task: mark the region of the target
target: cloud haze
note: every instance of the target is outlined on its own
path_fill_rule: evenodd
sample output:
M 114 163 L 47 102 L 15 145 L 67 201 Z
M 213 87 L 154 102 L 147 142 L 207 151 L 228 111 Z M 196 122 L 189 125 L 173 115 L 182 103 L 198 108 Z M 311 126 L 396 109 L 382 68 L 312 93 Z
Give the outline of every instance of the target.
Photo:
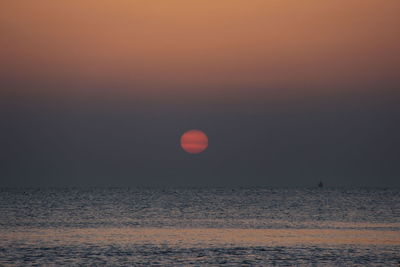
M 263 185 L 298 186 L 313 185 L 321 179 L 332 185 L 399 186 L 400 165 L 398 161 L 399 141 L 399 105 L 400 33 L 399 0 L 377 1 L 354 0 L 320 1 L 261 0 L 143 1 L 71 1 L 63 0 L 9 1 L 0 3 L 0 72 L 1 146 L 0 185 Z M 205 130 L 210 139 L 209 149 L 194 157 L 184 153 L 179 146 L 180 134 L 192 128 Z

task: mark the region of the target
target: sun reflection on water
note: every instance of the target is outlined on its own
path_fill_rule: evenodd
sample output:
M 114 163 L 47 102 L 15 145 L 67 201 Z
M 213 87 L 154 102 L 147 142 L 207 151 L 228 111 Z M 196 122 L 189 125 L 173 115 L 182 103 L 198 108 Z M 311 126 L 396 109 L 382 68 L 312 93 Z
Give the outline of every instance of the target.
M 306 244 L 309 245 L 344 245 L 348 244 L 367 245 L 400 245 L 400 232 L 388 230 L 331 229 L 233 229 L 199 228 L 125 228 L 76 228 L 54 229 L 16 229 L 11 232 L 1 231 L 2 241 L 3 246 L 10 242 L 27 243 L 37 244 L 38 243 L 45 243 L 54 245 L 79 244 L 123 244 L 151 244 L 156 245 L 165 244 L 169 246 L 189 247 L 216 246 L 221 247 L 234 245 L 237 246 L 290 246 Z

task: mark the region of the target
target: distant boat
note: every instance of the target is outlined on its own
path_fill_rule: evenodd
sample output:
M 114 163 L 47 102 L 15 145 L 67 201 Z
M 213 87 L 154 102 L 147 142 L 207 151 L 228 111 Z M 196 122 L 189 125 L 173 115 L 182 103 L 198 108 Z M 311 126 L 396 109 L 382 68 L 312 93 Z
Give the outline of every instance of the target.
M 319 188 L 322 188 L 323 186 L 323 184 L 321 180 L 318 185 Z

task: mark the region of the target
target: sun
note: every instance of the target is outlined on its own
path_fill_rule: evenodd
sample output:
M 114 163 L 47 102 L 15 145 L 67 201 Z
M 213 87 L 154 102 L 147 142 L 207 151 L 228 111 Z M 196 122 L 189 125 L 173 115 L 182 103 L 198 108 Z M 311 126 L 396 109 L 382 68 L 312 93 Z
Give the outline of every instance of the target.
M 193 154 L 198 154 L 202 152 L 207 149 L 208 145 L 208 138 L 206 134 L 203 131 L 199 130 L 189 130 L 182 135 L 180 139 L 180 142 L 182 149 L 188 153 Z

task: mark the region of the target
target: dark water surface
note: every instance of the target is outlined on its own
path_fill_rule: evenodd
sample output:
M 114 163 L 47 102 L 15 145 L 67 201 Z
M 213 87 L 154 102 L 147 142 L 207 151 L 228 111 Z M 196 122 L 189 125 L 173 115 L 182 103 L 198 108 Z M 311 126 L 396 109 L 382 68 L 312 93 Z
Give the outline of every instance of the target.
M 80 266 L 151 265 L 156 266 L 201 265 L 298 266 L 400 266 L 400 189 L 282 189 L 260 188 L 144 189 L 105 188 L 39 189 L 4 189 L 0 190 L 0 266 L 28 266 L 37 265 L 54 266 L 65 265 Z

